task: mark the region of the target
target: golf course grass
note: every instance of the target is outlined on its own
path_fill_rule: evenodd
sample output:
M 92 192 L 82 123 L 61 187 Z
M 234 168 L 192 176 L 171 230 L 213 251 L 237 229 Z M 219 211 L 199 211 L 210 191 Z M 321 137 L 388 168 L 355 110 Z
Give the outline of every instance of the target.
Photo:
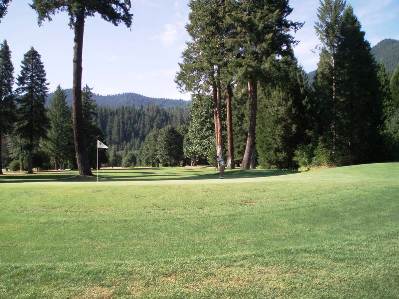
M 131 297 L 206 298 L 399 298 L 399 163 L 389 163 L 316 170 L 304 173 L 294 173 L 276 170 L 235 171 L 226 173 L 226 178 L 221 181 L 213 168 L 179 168 L 114 170 L 100 171 L 100 183 L 95 183 L 96 178 L 79 179 L 74 172 L 61 173 L 43 173 L 35 175 L 7 175 L 0 178 L 0 298 L 127 298 Z

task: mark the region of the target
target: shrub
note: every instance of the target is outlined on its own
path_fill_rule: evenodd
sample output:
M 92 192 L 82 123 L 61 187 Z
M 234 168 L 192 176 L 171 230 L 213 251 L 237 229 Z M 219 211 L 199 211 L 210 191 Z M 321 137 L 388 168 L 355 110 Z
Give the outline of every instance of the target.
M 334 161 L 333 156 L 329 148 L 323 141 L 319 141 L 318 145 L 317 146 L 314 151 L 314 155 L 312 163 L 315 166 L 332 166 L 335 164 Z
M 136 166 L 137 160 L 136 156 L 132 151 L 128 151 L 124 156 L 122 160 L 122 167 L 132 167 Z
M 300 168 L 305 168 L 309 169 L 312 165 L 314 152 L 314 148 L 312 144 L 308 144 L 310 145 L 300 145 L 295 152 L 293 160 L 295 161 Z
M 20 169 L 20 162 L 18 160 L 14 160 L 10 162 L 8 167 L 10 167 L 8 168 L 12 171 L 19 171 Z

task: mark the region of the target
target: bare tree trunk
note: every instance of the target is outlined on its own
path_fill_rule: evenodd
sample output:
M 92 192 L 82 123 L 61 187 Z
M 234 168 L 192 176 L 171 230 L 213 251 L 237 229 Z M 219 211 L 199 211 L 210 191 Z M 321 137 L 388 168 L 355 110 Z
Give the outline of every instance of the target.
M 221 110 L 221 98 L 220 83 L 215 80 L 214 80 L 212 88 L 213 88 L 214 114 L 215 135 L 215 139 L 216 151 L 217 159 L 223 159 L 223 148 L 222 131 Z
M 332 152 L 334 161 L 335 163 L 336 153 L 336 138 L 337 140 L 336 131 L 336 78 L 335 71 L 336 73 L 335 62 L 335 55 L 333 52 L 332 59 L 332 95 L 333 117 L 331 126 L 332 134 L 332 148 L 333 146 Z
M 73 122 L 74 140 L 77 164 L 80 176 L 88 176 L 92 174 L 89 162 L 85 139 L 83 135 L 82 128 L 83 119 L 82 112 L 82 60 L 83 42 L 85 19 L 84 12 L 82 9 L 76 16 L 74 27 L 74 41 L 73 74 Z
M 33 170 L 32 157 L 32 152 L 30 149 L 27 155 L 27 173 L 29 174 L 33 174 Z
M 2 133 L 0 128 L 0 175 L 3 175 L 3 170 L 2 172 L 3 167 L 2 158 L 2 136 L 3 138 Z
M 227 167 L 233 169 L 235 168 L 234 155 L 234 147 L 233 126 L 232 105 L 233 91 L 230 82 L 227 86 L 226 95 L 226 102 L 227 124 L 227 138 L 228 148 Z
M 252 80 L 248 80 L 249 106 L 249 122 L 247 139 L 245 151 L 241 167 L 243 169 L 249 169 L 253 163 L 255 149 L 256 129 L 257 105 L 257 82 Z
M 221 85 L 219 79 L 219 75 L 218 73 L 217 84 L 217 104 L 216 102 L 217 118 L 217 156 L 221 159 L 223 159 L 223 142 L 222 129 L 223 129 L 222 125 L 222 121 L 221 116 L 222 118 L 221 110 L 222 98 Z

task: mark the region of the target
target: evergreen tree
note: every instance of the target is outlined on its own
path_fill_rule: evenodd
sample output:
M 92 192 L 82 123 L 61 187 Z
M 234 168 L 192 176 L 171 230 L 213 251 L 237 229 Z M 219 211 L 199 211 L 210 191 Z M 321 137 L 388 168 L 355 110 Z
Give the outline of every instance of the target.
M 160 162 L 158 156 L 158 146 L 159 130 L 155 129 L 149 133 L 146 137 L 144 142 L 140 150 L 140 161 L 141 165 L 156 167 L 158 167 Z
M 371 53 L 371 48 L 369 44 L 365 39 L 365 33 L 361 30 L 361 26 L 353 12 L 352 7 L 348 6 L 343 15 L 339 33 L 339 41 L 336 56 L 336 84 L 337 88 L 336 93 L 335 115 L 336 125 L 336 152 L 335 156 L 337 164 L 354 164 L 378 161 L 381 157 L 381 148 L 382 142 L 380 133 L 383 122 L 383 110 L 380 92 L 379 80 L 377 76 L 378 68 L 374 58 Z
M 268 70 L 268 64 L 271 59 L 273 60 L 275 56 L 284 56 L 291 51 L 294 40 L 290 34 L 291 30 L 296 30 L 300 28 L 301 24 L 293 22 L 287 19 L 293 10 L 289 5 L 288 0 L 275 0 L 245 1 L 229 1 L 228 17 L 229 23 L 232 28 L 233 33 L 229 42 L 229 46 L 232 53 L 236 53 L 235 65 L 239 80 L 247 82 L 248 90 L 248 105 L 249 109 L 248 118 L 248 131 L 245 151 L 241 167 L 248 170 L 254 164 L 255 158 L 256 125 L 258 98 L 258 83 L 267 79 L 270 74 Z
M 114 146 L 111 146 L 107 152 L 108 154 L 108 160 L 110 164 L 111 168 L 112 167 L 122 166 L 122 158 Z
M 384 135 L 386 139 L 386 143 L 388 147 L 388 158 L 392 160 L 399 161 L 399 65 L 393 75 L 390 82 L 390 89 L 388 84 L 389 80 L 386 72 L 382 75 L 383 79 L 379 79 L 384 83 L 381 84 L 385 92 L 383 93 L 384 97 L 384 117 L 385 121 L 384 126 Z
M 315 27 L 316 32 L 322 44 L 319 67 L 317 72 L 319 87 L 319 91 L 321 91 L 321 101 L 323 101 L 323 109 L 327 108 L 329 117 L 328 118 L 329 133 L 328 136 L 324 135 L 327 139 L 327 143 L 331 144 L 330 150 L 333 158 L 335 156 L 337 135 L 336 128 L 336 97 L 337 89 L 336 58 L 339 41 L 339 37 L 343 13 L 346 7 L 346 0 L 320 0 L 320 4 L 317 15 L 318 17 Z M 323 83 L 319 84 L 321 80 Z
M 6 40 L 0 45 L 0 175 L 4 173 L 2 173 L 3 166 L 2 161 L 3 161 L 2 156 L 3 151 L 2 142 L 5 134 L 9 133 L 12 128 L 13 123 L 15 119 L 15 107 L 13 91 L 13 85 L 14 81 L 13 72 L 13 66 L 11 60 L 11 52 Z
M 393 99 L 392 105 L 392 109 L 399 109 L 399 64 L 392 76 L 391 80 L 390 85 L 392 96 L 392 101 Z
M 48 132 L 46 143 L 46 148 L 49 156 L 56 170 L 57 168 L 64 169 L 68 164 L 72 164 L 74 155 L 72 121 L 70 108 L 67 105 L 65 92 L 58 86 L 54 94 L 48 110 L 48 115 L 50 123 L 50 128 Z
M 126 152 L 123 157 L 122 162 L 122 167 L 129 168 L 127 167 L 132 167 L 136 166 L 137 162 L 137 158 L 134 152 L 132 151 L 126 151 Z
M 1 20 L 5 15 L 7 13 L 7 9 L 9 5 L 11 2 L 11 0 L 0 0 L 0 22 Z
M 187 43 L 187 48 L 183 54 L 183 62 L 180 66 L 180 71 L 177 77 L 178 82 L 185 90 L 196 94 L 198 93 L 211 96 L 213 100 L 213 110 L 214 128 L 216 152 L 217 157 L 222 158 L 224 153 L 223 146 L 222 101 L 223 95 L 222 86 L 223 76 L 226 75 L 229 54 L 225 44 L 225 39 L 227 31 L 225 24 L 226 3 L 222 0 L 215 0 L 211 1 L 203 0 L 191 0 L 189 5 L 191 9 L 187 30 L 192 38 L 191 42 Z M 231 102 L 232 95 L 229 93 L 228 102 Z
M 169 126 L 160 130 L 159 133 L 157 149 L 158 158 L 162 166 L 178 166 L 182 162 L 184 157 L 183 148 L 183 137 L 174 127 Z
M 185 135 L 184 144 L 184 155 L 191 160 L 191 165 L 196 165 L 199 163 L 207 163 L 214 164 L 216 153 L 214 144 L 215 140 L 213 131 L 212 110 L 212 102 L 208 96 L 194 95 L 192 98 L 192 102 L 190 116 L 190 121 L 187 134 Z
M 21 68 L 21 72 L 17 80 L 18 107 L 17 112 L 18 119 L 16 125 L 15 132 L 24 142 L 24 149 L 27 155 L 27 163 L 26 168 L 29 173 L 33 173 L 33 155 L 37 149 L 40 139 L 46 136 L 48 125 L 48 119 L 46 114 L 45 103 L 48 90 L 46 80 L 46 75 L 40 54 L 32 47 L 24 56 Z
M 82 131 L 85 136 L 85 144 L 88 152 L 90 165 L 93 168 L 95 168 L 97 163 L 97 140 L 103 140 L 104 138 L 103 134 L 101 130 L 98 125 L 97 118 L 97 105 L 94 99 L 92 91 L 90 87 L 86 85 L 82 92 L 82 110 L 83 118 L 82 127 Z M 105 154 L 101 150 L 99 153 L 99 158 L 100 162 L 104 162 Z
M 285 58 L 280 61 L 275 63 L 272 83 L 263 87 L 260 91 L 259 98 L 259 110 L 257 124 L 257 150 L 260 162 L 264 167 L 294 168 L 296 166 L 293 160 L 295 151 L 299 145 L 307 143 L 306 128 L 308 127 L 306 115 L 310 92 L 306 80 L 306 75 L 297 65 L 296 61 L 290 58 Z
M 8 146 L 8 150 L 10 154 L 10 156 L 14 165 L 18 165 L 19 170 L 22 171 L 26 169 L 27 154 L 26 149 L 26 141 L 24 140 L 19 136 L 15 134 L 11 134 L 10 136 L 9 134 Z
M 76 156 L 80 175 L 92 175 L 88 154 L 86 147 L 85 136 L 83 132 L 84 120 L 82 110 L 82 64 L 83 42 L 85 23 L 86 17 L 93 16 L 97 13 L 105 20 L 117 26 L 118 24 L 123 23 L 130 28 L 132 21 L 132 14 L 129 12 L 131 7 L 130 0 L 108 0 L 110 1 L 94 0 L 91 1 L 81 0 L 61 1 L 57 0 L 33 0 L 32 8 L 37 11 L 39 18 L 39 23 L 46 19 L 51 20 L 51 16 L 60 11 L 67 11 L 70 18 L 70 26 L 74 31 L 73 78 L 73 121 L 74 137 Z

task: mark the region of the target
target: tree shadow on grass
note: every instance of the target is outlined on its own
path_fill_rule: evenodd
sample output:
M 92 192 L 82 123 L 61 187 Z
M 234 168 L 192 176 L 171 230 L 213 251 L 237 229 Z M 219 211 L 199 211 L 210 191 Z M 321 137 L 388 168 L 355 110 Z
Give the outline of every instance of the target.
M 101 170 L 99 174 L 99 180 L 102 182 L 130 182 L 151 181 L 155 182 L 160 181 L 190 181 L 213 180 L 219 180 L 219 173 L 211 170 L 213 168 L 199 169 L 171 168 L 139 168 L 135 169 L 113 169 Z M 95 182 L 97 179 L 93 171 L 94 176 L 88 177 L 81 177 L 75 172 L 42 172 L 34 175 L 20 174 L 11 174 L 0 176 L 0 183 L 11 183 L 44 182 Z M 224 177 L 225 180 L 231 180 L 245 178 L 257 178 L 288 175 L 296 172 L 287 170 L 264 170 L 259 169 L 255 170 L 226 170 Z

